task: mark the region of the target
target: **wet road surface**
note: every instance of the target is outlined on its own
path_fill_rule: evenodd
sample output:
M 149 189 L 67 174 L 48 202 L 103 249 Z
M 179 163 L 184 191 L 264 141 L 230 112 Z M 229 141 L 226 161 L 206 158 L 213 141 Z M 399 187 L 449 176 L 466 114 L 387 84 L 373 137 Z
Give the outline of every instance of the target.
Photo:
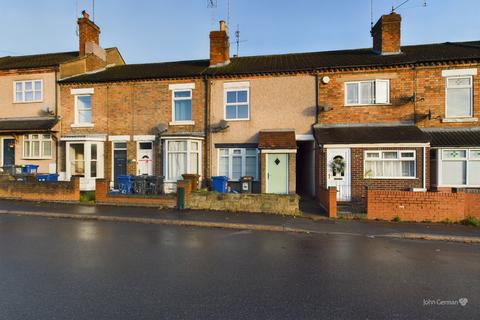
M 133 224 L 62 220 L 8 216 L 0 216 L 0 319 L 280 319 L 477 319 L 480 312 L 480 246 L 437 242 L 384 239 L 336 235 L 325 236 L 191 228 Z M 428 300 L 457 301 L 467 297 L 468 305 L 423 305 Z

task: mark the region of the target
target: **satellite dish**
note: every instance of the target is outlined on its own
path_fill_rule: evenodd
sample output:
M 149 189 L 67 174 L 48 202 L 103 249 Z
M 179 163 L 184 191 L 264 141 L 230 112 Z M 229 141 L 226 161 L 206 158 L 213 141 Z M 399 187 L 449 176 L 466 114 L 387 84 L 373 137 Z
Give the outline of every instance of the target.
M 225 120 L 221 120 L 219 124 L 218 128 L 222 130 L 227 129 L 229 126 L 227 121 Z
M 167 131 L 167 125 L 163 123 L 161 123 L 157 125 L 155 129 L 158 133 L 159 134 L 161 134 Z

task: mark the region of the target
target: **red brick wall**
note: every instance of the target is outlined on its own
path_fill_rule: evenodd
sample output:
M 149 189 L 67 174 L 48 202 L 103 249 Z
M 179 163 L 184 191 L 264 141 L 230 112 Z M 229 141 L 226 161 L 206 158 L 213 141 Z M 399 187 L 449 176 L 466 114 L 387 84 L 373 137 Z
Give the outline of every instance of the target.
M 138 206 L 151 207 L 172 208 L 176 208 L 176 197 L 168 195 L 158 196 L 150 196 L 128 195 L 114 195 L 108 194 L 109 188 L 109 182 L 104 179 L 96 179 L 96 204 L 103 204 L 123 206 Z
M 337 191 L 335 187 L 331 187 L 327 189 L 326 188 L 318 187 L 316 191 L 317 191 L 317 201 L 319 205 L 323 207 L 326 211 L 328 217 L 333 217 L 331 218 L 337 217 Z
M 137 144 L 133 139 L 133 135 L 152 135 L 156 133 L 155 128 L 161 123 L 167 125 L 167 133 L 205 133 L 205 96 L 204 81 L 200 79 L 187 79 L 183 80 L 177 80 L 125 82 L 102 84 L 61 85 L 62 136 L 72 134 L 95 134 L 118 135 L 129 135 L 131 140 L 127 146 L 127 159 L 137 159 Z M 186 126 L 172 126 L 168 124 L 172 121 L 172 93 L 168 85 L 176 83 L 195 83 L 195 88 L 192 92 L 192 118 L 196 125 Z M 76 88 L 95 88 L 92 97 L 92 114 L 93 128 L 72 128 L 71 126 L 74 122 L 74 97 L 69 90 Z M 112 148 L 112 142 L 106 141 L 105 146 L 105 178 L 111 180 Z M 162 160 L 160 155 L 158 139 L 154 145 L 154 173 L 163 175 Z M 136 163 L 129 163 L 128 168 L 128 174 L 136 174 Z M 201 153 L 205 156 L 205 152 Z
M 402 221 L 414 221 L 418 222 L 427 221 L 438 222 L 446 220 L 455 221 L 459 221 L 470 215 L 474 215 L 470 207 L 474 202 L 477 209 L 480 207 L 480 195 L 474 195 L 463 193 L 419 192 L 383 191 L 373 190 L 368 192 L 367 211 L 367 215 L 369 219 L 391 220 L 398 216 Z
M 319 83 L 319 102 L 320 109 L 318 117 L 318 124 L 358 124 L 396 122 L 404 121 L 411 122 L 415 121 L 419 127 L 453 127 L 480 126 L 480 122 L 462 123 L 445 123 L 441 121 L 445 116 L 445 90 L 446 80 L 442 75 L 442 70 L 468 68 L 478 68 L 480 64 L 458 64 L 456 65 L 418 66 L 414 68 L 410 67 L 383 68 L 375 70 L 366 69 L 364 70 L 336 72 L 327 72 L 320 74 L 320 77 L 329 76 L 332 80 L 327 84 Z M 390 104 L 363 106 L 345 106 L 345 82 L 352 81 L 371 80 L 376 79 L 390 79 Z M 480 77 L 475 75 L 473 84 L 474 100 L 474 117 L 480 117 Z M 416 103 L 411 99 L 416 91 Z M 427 118 L 430 110 L 432 115 L 431 119 Z M 323 107 L 327 107 L 328 111 L 323 111 Z
M 75 202 L 80 200 L 80 193 L 79 178 L 72 178 L 71 182 L 42 182 L 30 181 L 26 182 L 10 181 L 0 181 L 0 198 L 9 199 L 15 199 L 31 201 L 62 202 Z
M 465 216 L 466 217 L 472 216 L 480 219 L 480 192 L 476 192 L 478 193 L 467 193 L 466 195 Z

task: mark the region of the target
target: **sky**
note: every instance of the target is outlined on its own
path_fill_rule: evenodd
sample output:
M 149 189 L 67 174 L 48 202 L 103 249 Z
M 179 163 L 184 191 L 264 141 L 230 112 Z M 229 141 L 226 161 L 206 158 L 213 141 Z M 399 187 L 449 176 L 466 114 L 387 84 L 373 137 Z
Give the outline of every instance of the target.
M 230 0 L 230 25 L 231 55 L 236 52 L 235 31 L 239 25 L 241 33 L 240 56 L 333 50 L 371 47 L 372 41 L 369 31 L 371 18 L 370 0 Z M 209 57 L 209 32 L 213 29 L 218 29 L 218 20 L 227 18 L 227 0 L 217 0 L 217 10 L 207 8 L 207 0 L 95 0 L 95 23 L 101 27 L 101 47 L 118 47 L 127 63 L 143 63 L 181 60 L 204 59 Z M 78 39 L 76 35 L 76 20 L 84 8 L 92 14 L 92 0 L 0 0 L 0 56 L 30 54 L 78 50 Z M 396 11 L 402 15 L 402 45 L 455 41 L 480 40 L 480 0 L 426 0 L 427 6 L 423 7 L 424 0 L 411 0 Z M 392 6 L 400 4 L 404 0 L 373 0 L 373 15 L 375 23 L 382 14 L 390 13 Z

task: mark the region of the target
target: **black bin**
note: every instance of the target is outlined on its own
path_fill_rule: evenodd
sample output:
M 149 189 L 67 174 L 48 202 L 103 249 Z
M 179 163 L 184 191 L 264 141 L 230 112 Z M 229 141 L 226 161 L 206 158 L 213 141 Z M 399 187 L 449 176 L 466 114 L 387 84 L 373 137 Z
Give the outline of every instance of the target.
M 243 193 L 252 193 L 252 189 L 253 177 L 249 176 L 245 176 L 240 178 L 240 185 L 241 183 L 240 192 Z

